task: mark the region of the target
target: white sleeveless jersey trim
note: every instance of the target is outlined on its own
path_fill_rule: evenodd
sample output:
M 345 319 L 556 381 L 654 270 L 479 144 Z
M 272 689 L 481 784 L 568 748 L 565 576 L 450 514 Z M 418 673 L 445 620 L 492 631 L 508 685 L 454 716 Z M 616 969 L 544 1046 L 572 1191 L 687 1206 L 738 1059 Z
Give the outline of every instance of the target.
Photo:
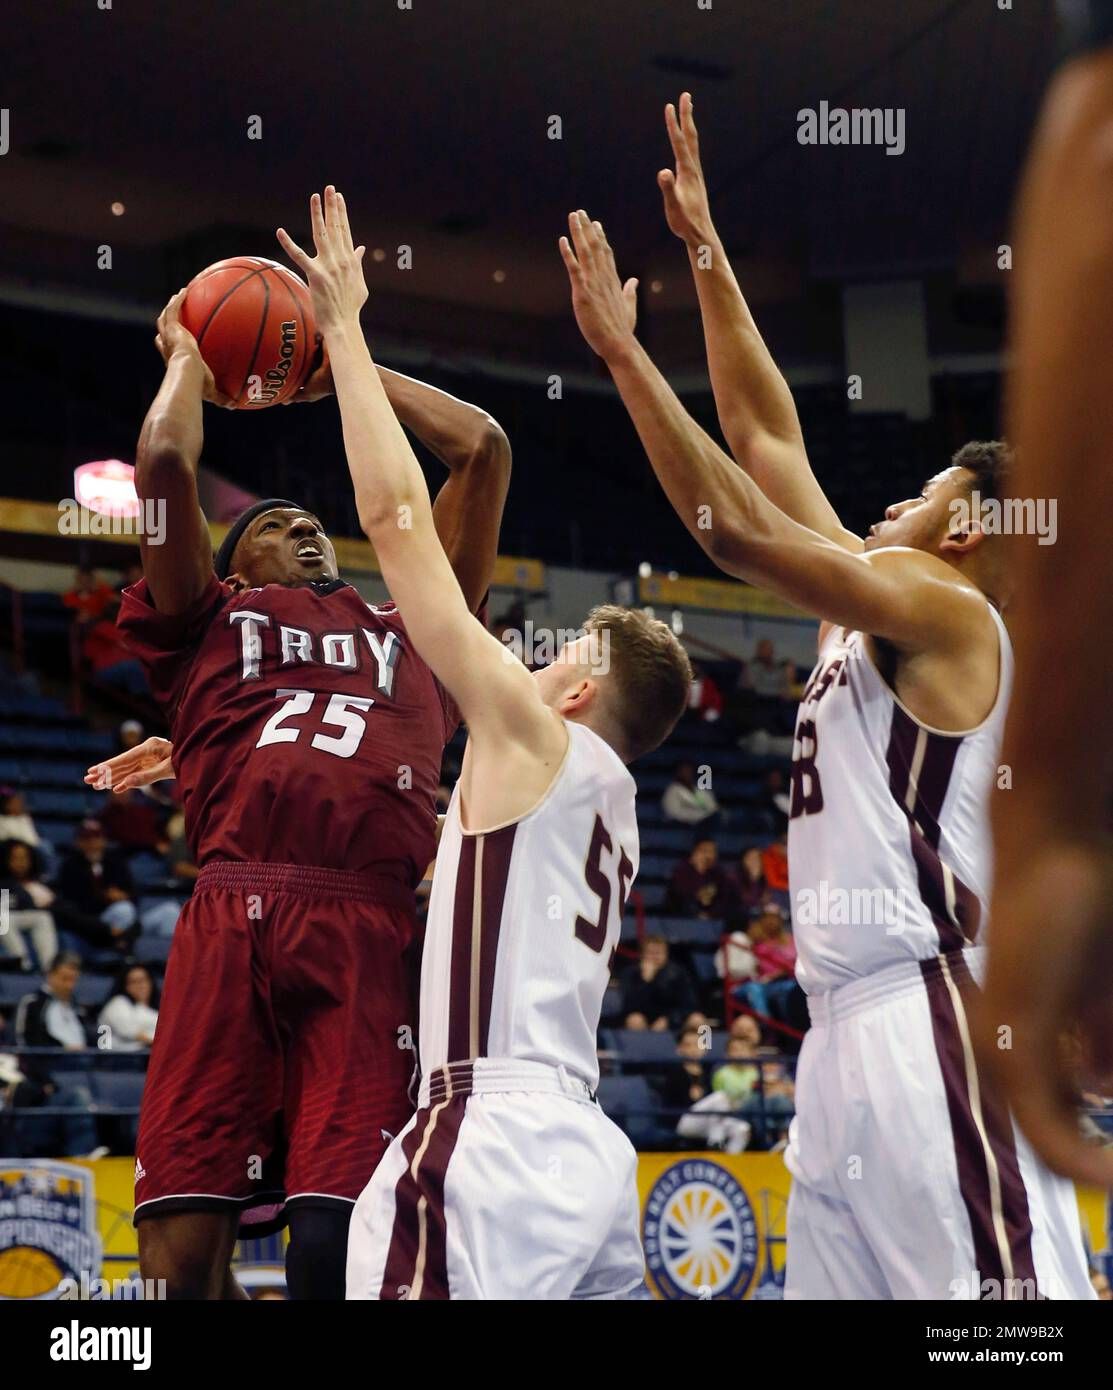
M 1012 678 L 1011 644 L 999 614 L 988 605 L 999 639 L 998 689 L 992 708 L 981 724 L 962 732 L 939 731 L 918 720 L 893 693 L 868 655 L 863 634 L 834 628 L 825 641 L 800 705 L 794 747 L 789 836 L 789 873 L 799 981 L 809 994 L 826 991 L 900 963 L 962 949 L 980 936 L 989 900 L 992 862 L 987 799 L 994 778 Z
M 1000 715 L 1007 702 L 1009 692 L 1006 683 L 1002 678 L 1005 656 L 1010 640 L 999 613 L 992 605 L 987 605 L 998 631 L 998 646 L 999 654 L 997 692 L 990 710 L 982 721 L 966 730 L 952 731 L 938 729 L 917 717 L 903 702 L 881 674 L 864 642 L 862 646 L 863 657 L 870 664 L 882 685 L 888 690 L 895 705 L 915 724 L 927 733 L 946 738 L 963 738 L 973 736 L 983 731 Z
M 569 740 L 562 765 L 539 803 L 523 817 L 485 832 L 465 833 L 461 825 L 459 785 L 454 792 L 442 829 L 426 926 L 421 983 L 420 1059 L 423 1072 L 481 1057 L 559 1065 L 594 1089 L 598 1079 L 596 1036 L 623 909 L 638 868 L 639 852 L 634 779 L 608 744 L 584 726 L 565 721 Z

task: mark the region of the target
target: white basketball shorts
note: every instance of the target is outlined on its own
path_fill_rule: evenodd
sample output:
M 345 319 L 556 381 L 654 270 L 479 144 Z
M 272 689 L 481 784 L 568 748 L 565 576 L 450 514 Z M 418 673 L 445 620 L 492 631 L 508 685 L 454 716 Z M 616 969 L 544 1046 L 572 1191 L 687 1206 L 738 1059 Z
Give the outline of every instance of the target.
M 526 1300 L 645 1298 L 643 1250 L 640 1242 L 635 1150 L 591 1098 L 587 1085 L 558 1068 L 532 1063 L 478 1059 L 437 1069 L 422 1080 L 418 1112 L 391 1144 L 355 1206 L 350 1226 L 347 1265 L 348 1299 L 491 1299 Z
M 1037 1160 L 1002 1103 L 975 1066 L 965 1011 L 983 967 L 982 950 L 971 949 L 885 970 L 808 1001 L 813 1023 L 803 1045 L 797 1073 L 796 1106 L 786 1161 L 794 1177 L 787 1214 L 786 1299 L 1092 1299 L 1074 1185 L 1053 1175 Z

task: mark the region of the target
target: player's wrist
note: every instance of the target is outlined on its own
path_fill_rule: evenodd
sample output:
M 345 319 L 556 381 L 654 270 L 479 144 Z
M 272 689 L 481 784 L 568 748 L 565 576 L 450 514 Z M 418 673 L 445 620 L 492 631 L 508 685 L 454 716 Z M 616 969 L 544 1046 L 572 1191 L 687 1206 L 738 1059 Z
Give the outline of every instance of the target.
M 320 325 L 326 347 L 331 361 L 335 363 L 337 356 L 358 349 L 365 351 L 367 346 L 360 323 L 358 310 L 354 314 L 337 319 L 336 324 Z

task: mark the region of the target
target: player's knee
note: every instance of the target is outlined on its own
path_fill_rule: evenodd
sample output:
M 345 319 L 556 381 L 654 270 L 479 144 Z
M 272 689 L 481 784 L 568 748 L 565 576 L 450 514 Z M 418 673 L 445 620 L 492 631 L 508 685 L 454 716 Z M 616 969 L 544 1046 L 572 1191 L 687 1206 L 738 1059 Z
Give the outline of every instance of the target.
M 140 1223 L 138 1230 L 140 1272 L 143 1280 L 164 1281 L 167 1300 L 217 1300 L 223 1296 L 228 1267 L 226 1259 L 200 1243 L 184 1242 L 161 1228 L 157 1221 Z
M 303 1207 L 290 1213 L 290 1240 L 286 1257 L 287 1285 L 291 1298 L 301 1300 L 343 1300 L 345 1296 L 345 1281 L 348 1233 L 352 1208 Z

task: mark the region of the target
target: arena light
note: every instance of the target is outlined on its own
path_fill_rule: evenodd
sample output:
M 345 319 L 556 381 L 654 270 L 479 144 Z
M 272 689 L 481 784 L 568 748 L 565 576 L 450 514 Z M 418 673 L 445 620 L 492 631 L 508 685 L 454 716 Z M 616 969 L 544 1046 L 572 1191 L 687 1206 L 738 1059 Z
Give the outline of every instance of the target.
M 135 518 L 141 514 L 141 504 L 134 487 L 134 466 L 117 459 L 107 459 L 84 464 L 76 468 L 74 474 L 74 497 L 79 504 L 91 511 L 108 516 Z

